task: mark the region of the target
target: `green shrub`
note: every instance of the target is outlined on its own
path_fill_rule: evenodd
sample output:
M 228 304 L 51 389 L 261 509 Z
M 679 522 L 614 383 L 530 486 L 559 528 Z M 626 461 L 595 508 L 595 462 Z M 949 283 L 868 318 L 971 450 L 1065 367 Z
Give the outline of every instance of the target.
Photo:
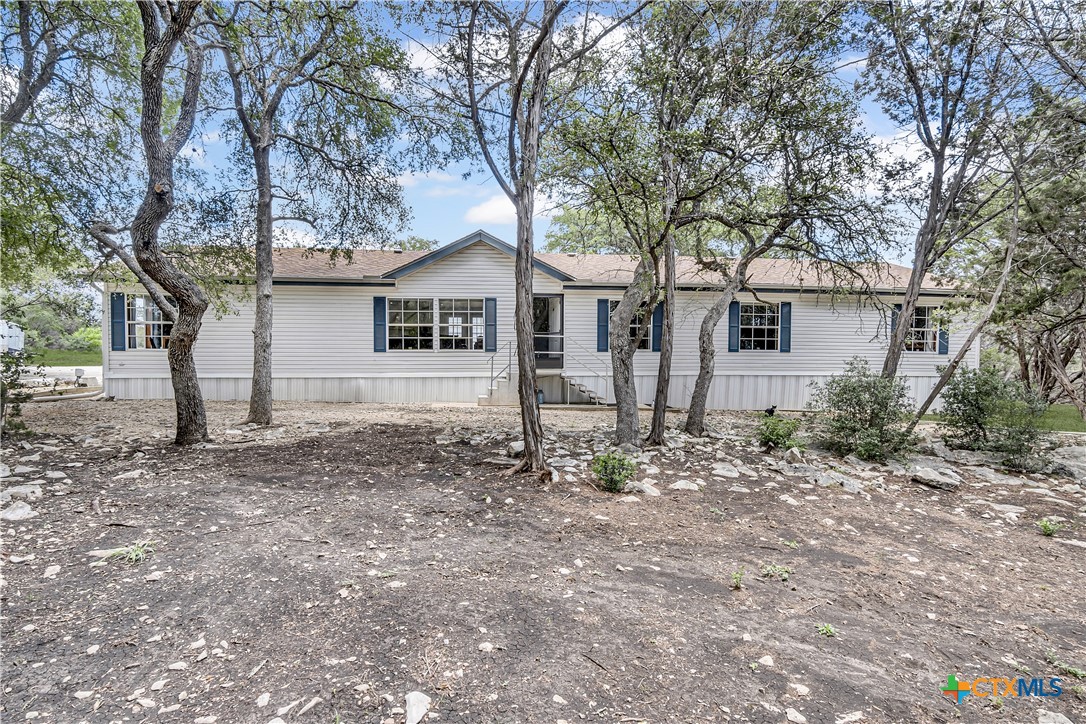
M 621 492 L 629 479 L 636 472 L 637 466 L 631 459 L 620 453 L 608 453 L 595 458 L 592 465 L 592 471 L 600 481 L 604 489 L 610 492 Z
M 100 350 L 102 343 L 102 331 L 100 326 L 88 326 L 86 327 L 81 327 L 70 335 L 70 348 L 74 350 L 85 351 L 95 351 Z
M 913 414 L 912 402 L 904 381 L 900 379 L 886 379 L 871 371 L 866 361 L 857 357 L 848 362 L 843 374 L 832 377 L 823 384 L 814 384 L 809 408 L 814 412 L 814 432 L 816 439 L 834 453 L 842 456 L 851 454 L 865 460 L 882 460 L 905 451 L 913 445 L 913 436 L 906 430 Z
M 7 352 L 0 355 L 0 422 L 3 432 L 18 433 L 26 431 L 26 426 L 21 417 L 23 403 L 29 401 L 32 396 L 28 389 L 20 385 L 20 377 L 43 373 L 41 367 L 33 367 L 33 357 L 24 352 Z
M 800 420 L 776 416 L 767 416 L 762 418 L 758 428 L 758 440 L 765 448 L 790 448 L 796 445 L 794 437 L 800 425 Z
M 1008 380 L 994 367 L 986 365 L 978 369 L 963 367 L 955 371 L 942 393 L 941 426 L 945 441 L 953 447 L 1001 453 L 1005 465 L 1018 468 L 1035 468 L 1044 463 L 1042 451 L 1047 435 L 1038 427 L 1048 404 L 1015 380 Z

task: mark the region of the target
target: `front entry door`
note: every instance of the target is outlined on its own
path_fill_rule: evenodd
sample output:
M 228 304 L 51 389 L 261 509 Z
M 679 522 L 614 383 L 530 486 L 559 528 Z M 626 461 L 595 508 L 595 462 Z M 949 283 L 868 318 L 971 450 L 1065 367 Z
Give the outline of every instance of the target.
M 562 295 L 536 295 L 533 300 L 534 347 L 537 369 L 562 369 L 564 364 L 564 299 Z

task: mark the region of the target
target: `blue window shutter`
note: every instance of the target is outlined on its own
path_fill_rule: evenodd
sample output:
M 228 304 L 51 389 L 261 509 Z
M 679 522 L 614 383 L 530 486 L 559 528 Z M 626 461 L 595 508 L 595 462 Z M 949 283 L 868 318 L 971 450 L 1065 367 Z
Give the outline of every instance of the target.
M 791 302 L 781 302 L 779 308 L 779 351 L 782 353 L 790 353 L 791 349 L 791 323 L 792 319 L 791 308 Z
M 891 336 L 895 333 L 898 322 L 898 318 L 902 309 L 902 305 L 898 304 L 895 304 L 891 313 L 890 326 L 890 334 Z
M 733 300 L 729 306 L 728 346 L 728 352 L 739 352 L 739 345 L 740 309 L 740 305 L 737 300 Z
M 374 306 L 373 313 L 373 318 L 374 352 L 382 353 L 386 352 L 387 337 L 386 330 L 386 297 L 379 297 L 375 296 L 373 299 Z
M 597 299 L 597 352 L 607 352 L 609 349 L 609 326 L 610 300 L 606 299 Z
M 484 338 L 484 351 L 489 352 L 496 352 L 496 298 L 484 298 L 484 317 L 485 321 Z
M 663 324 L 664 304 L 660 303 L 655 307 L 652 317 L 651 340 L 651 348 L 653 352 L 657 352 L 661 351 L 662 333 Z
M 116 292 L 110 294 L 111 351 L 124 351 L 126 348 L 126 301 L 124 293 Z
M 948 355 L 949 351 L 949 332 L 941 327 L 938 331 L 938 345 L 937 350 L 939 355 Z

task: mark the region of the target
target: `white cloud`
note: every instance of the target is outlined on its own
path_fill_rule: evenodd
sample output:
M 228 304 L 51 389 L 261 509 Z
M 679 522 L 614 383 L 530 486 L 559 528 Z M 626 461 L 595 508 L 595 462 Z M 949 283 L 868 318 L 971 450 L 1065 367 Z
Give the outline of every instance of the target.
M 516 222 L 516 213 L 512 202 L 503 194 L 496 194 L 479 204 L 468 209 L 464 218 L 466 222 L 476 224 L 512 224 Z
M 207 132 L 201 135 L 201 140 L 206 144 L 218 143 L 222 139 L 221 133 L 217 128 L 216 130 Z
M 515 207 L 504 194 L 496 194 L 481 203 L 468 209 L 464 218 L 466 222 L 476 224 L 516 224 L 516 218 Z M 556 213 L 558 206 L 547 197 L 537 197 L 535 207 L 534 219 L 548 219 Z
M 432 181 L 445 183 L 458 180 L 457 177 L 442 171 L 432 171 L 423 173 L 406 172 L 401 174 L 397 178 L 397 182 L 402 186 L 406 188 L 414 187 L 425 181 Z

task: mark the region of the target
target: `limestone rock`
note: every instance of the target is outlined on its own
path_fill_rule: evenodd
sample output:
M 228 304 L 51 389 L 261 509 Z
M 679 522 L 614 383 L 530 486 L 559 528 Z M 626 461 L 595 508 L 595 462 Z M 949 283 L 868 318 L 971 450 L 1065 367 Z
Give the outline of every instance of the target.
M 952 479 L 946 475 L 928 467 L 919 467 L 913 470 L 911 480 L 933 488 L 951 491 L 955 490 L 959 487 L 960 483 Z
M 795 447 L 791 447 L 784 454 L 783 458 L 786 463 L 793 464 L 806 464 L 806 463 L 799 449 Z
M 38 514 L 26 502 L 18 501 L 5 508 L 0 514 L 0 519 L 12 522 L 26 520 L 37 516 Z
M 1038 724 L 1074 724 L 1071 720 L 1061 713 L 1053 712 L 1043 709 L 1038 709 Z
M 406 724 L 418 724 L 426 715 L 429 710 L 432 701 L 430 697 L 423 693 L 418 691 L 412 691 L 406 695 L 406 705 L 405 709 L 406 719 Z
M 657 482 L 649 477 L 642 481 L 631 481 L 626 483 L 623 492 L 630 493 L 641 493 L 648 496 L 661 496 L 660 490 L 653 485 Z
M 1056 449 L 1051 453 L 1052 463 L 1051 468 L 1053 472 L 1070 477 L 1080 482 L 1086 482 L 1086 446 L 1068 446 Z
M 28 501 L 33 501 L 41 498 L 43 493 L 40 485 L 34 484 L 25 484 L 12 487 L 0 492 L 0 505 L 14 499 L 20 499 Z

